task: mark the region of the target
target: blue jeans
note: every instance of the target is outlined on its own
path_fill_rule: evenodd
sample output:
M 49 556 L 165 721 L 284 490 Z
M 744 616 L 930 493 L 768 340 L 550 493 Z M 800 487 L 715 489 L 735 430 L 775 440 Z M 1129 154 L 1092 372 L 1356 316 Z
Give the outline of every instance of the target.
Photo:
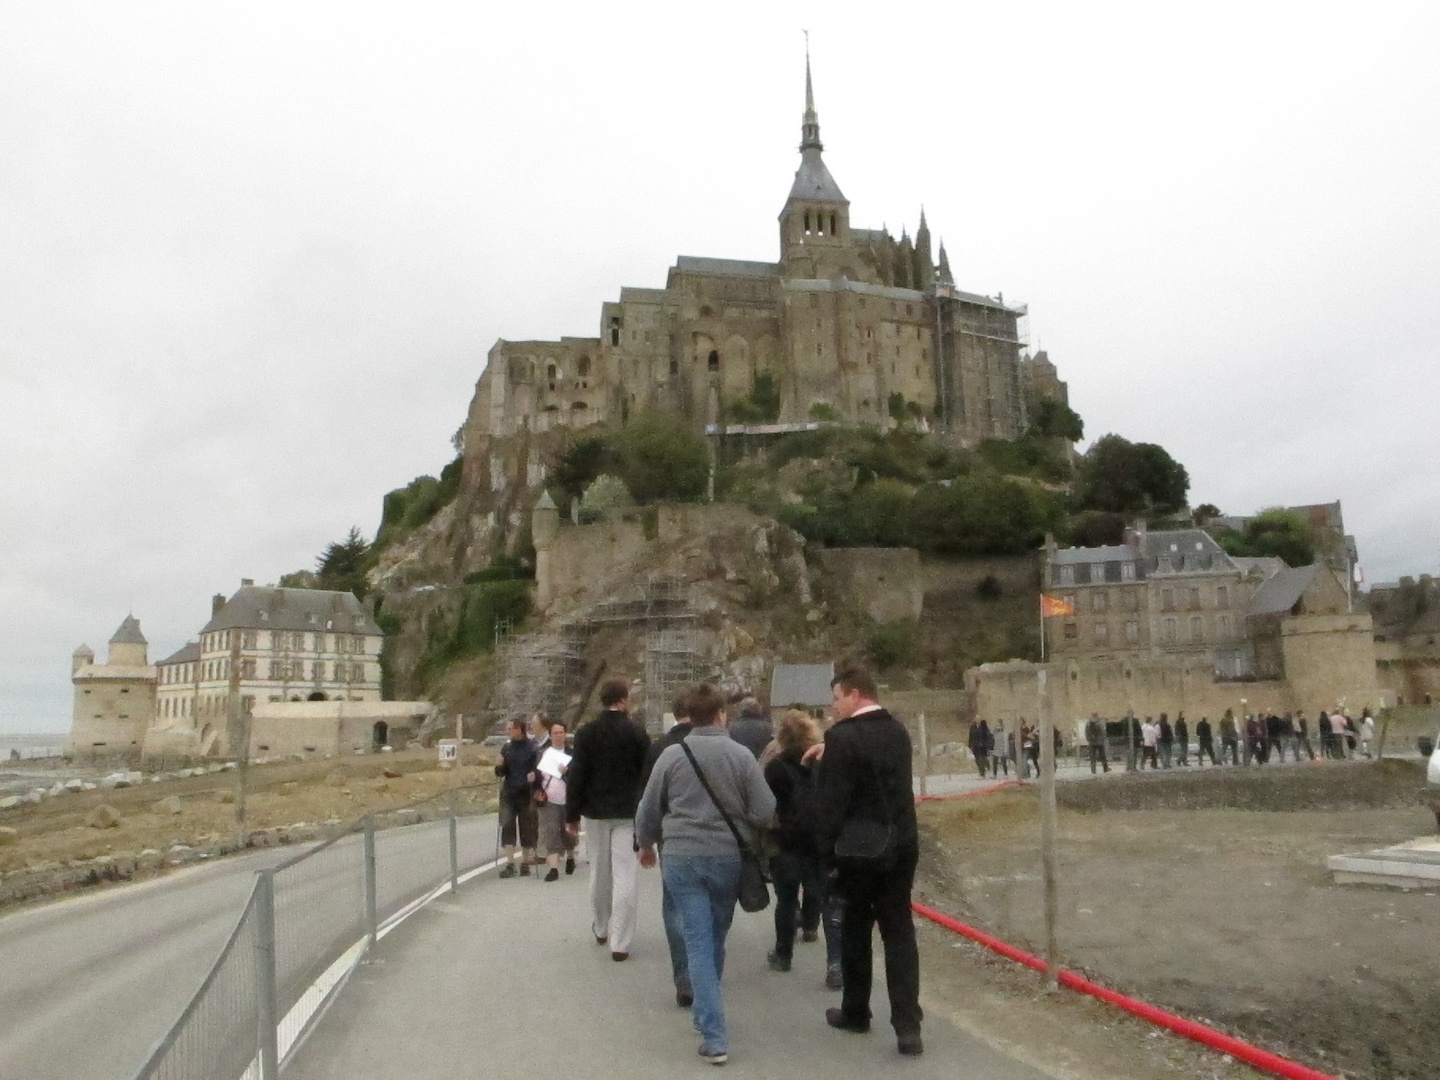
M 709 856 L 666 854 L 662 855 L 662 878 L 679 914 L 694 999 L 692 1010 L 694 1023 L 702 1038 L 702 1050 L 712 1053 L 728 1052 L 721 979 L 723 975 L 726 939 L 737 903 L 741 861 L 738 853 Z
M 672 964 L 672 974 L 677 991 L 690 989 L 690 984 L 686 946 L 679 913 L 673 894 L 662 873 L 662 919 Z

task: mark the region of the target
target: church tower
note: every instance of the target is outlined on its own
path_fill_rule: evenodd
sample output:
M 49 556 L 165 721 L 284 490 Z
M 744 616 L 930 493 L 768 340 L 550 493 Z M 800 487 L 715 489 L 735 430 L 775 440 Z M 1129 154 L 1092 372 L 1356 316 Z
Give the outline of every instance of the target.
M 787 277 L 829 277 L 842 261 L 846 262 L 851 244 L 848 201 L 838 187 L 823 160 L 818 118 L 815 109 L 808 48 L 806 58 L 806 105 L 802 124 L 801 161 L 785 206 L 780 215 L 781 260 Z

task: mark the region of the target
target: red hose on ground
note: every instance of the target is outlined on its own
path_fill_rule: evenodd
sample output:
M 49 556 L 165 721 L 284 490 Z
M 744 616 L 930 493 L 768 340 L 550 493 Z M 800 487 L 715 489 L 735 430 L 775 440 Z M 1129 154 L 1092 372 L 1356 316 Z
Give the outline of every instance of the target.
M 954 799 L 982 795 L 1008 788 L 1030 786 L 1028 781 L 1016 779 L 1017 780 L 1008 780 L 988 787 L 940 795 L 928 795 L 918 796 L 914 799 L 917 804 L 925 802 Z
M 1264 1050 L 1203 1025 L 1116 992 L 1063 969 L 1059 974 L 1060 985 L 1103 1000 L 1147 1021 L 1288 1080 L 1338 1080 L 1330 1074 L 1323 1073 Z M 978 929 L 916 901 L 911 907 L 916 913 L 946 929 L 975 941 L 1012 960 L 1039 971 L 1047 968 L 1043 960 Z

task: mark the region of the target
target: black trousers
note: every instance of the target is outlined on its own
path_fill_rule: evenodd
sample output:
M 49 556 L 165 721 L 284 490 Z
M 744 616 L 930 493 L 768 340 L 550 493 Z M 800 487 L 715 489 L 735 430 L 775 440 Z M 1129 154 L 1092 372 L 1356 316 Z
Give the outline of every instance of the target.
M 872 1018 L 870 1003 L 873 975 L 872 930 L 878 926 L 884 949 L 887 989 L 891 1007 L 891 1024 L 897 1034 L 919 1032 L 922 1016 L 919 1000 L 919 958 L 910 899 L 918 858 L 918 848 L 901 849 L 893 866 L 876 872 L 841 869 L 836 883 L 844 905 L 841 938 L 841 962 L 843 978 L 842 1012 L 848 1021 L 867 1022 Z

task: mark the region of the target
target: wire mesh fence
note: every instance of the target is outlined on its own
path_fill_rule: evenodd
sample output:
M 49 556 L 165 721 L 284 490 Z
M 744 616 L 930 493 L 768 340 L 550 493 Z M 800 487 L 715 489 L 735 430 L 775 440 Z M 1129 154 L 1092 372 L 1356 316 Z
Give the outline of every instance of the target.
M 403 807 L 375 813 L 338 828 L 330 838 L 258 875 L 238 922 L 195 994 L 136 1075 L 137 1080 L 276 1080 L 322 1003 L 375 940 L 382 926 L 408 905 L 447 884 L 458 888 L 460 874 L 495 857 L 489 831 L 459 828 L 460 819 L 493 810 L 493 787 L 475 784 Z

